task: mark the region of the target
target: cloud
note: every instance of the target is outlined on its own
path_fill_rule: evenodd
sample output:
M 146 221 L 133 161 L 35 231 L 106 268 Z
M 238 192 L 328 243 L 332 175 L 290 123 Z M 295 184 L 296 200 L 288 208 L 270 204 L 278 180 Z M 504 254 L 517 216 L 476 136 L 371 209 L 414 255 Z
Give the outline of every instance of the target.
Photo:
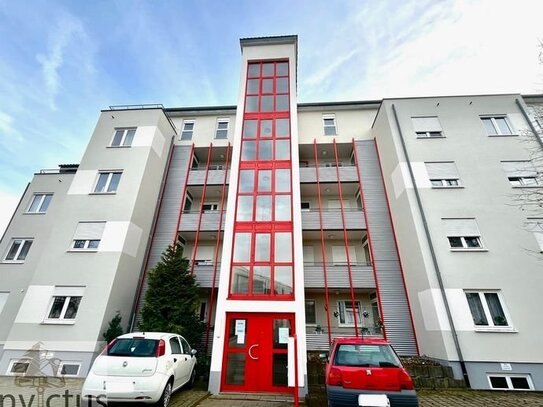
M 0 190 L 0 238 L 1 238 L 16 208 L 19 201 L 18 196 L 10 193 L 6 192 Z
M 56 111 L 56 97 L 59 92 L 61 85 L 60 71 L 65 63 L 66 52 L 70 45 L 75 45 L 74 52 L 85 52 L 86 46 L 89 42 L 89 38 L 80 20 L 73 16 L 64 12 L 49 35 L 47 54 L 39 54 L 35 57 L 40 64 L 48 95 L 50 108 Z M 87 64 L 86 67 L 92 69 L 92 64 Z
M 20 143 L 24 140 L 21 135 L 14 127 L 14 122 L 13 117 L 8 114 L 4 112 L 0 111 L 0 143 L 8 150 L 12 151 L 14 141 Z

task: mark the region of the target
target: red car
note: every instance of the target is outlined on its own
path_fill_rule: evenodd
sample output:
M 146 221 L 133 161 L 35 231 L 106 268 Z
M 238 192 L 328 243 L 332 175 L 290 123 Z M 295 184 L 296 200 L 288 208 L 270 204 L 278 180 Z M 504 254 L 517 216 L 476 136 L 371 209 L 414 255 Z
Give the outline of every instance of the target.
M 419 407 L 418 400 L 411 377 L 403 367 L 397 355 L 389 343 L 383 339 L 353 338 L 337 338 L 333 342 L 329 360 L 326 367 L 326 383 L 328 402 L 329 407 L 341 407 L 364 406 Z

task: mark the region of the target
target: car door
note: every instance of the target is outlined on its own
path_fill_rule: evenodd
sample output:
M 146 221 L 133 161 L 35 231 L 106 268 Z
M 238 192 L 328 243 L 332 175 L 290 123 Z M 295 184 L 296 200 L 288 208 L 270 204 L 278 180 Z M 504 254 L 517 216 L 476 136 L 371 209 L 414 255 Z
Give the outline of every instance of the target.
M 188 343 L 183 337 L 179 337 L 180 342 L 182 346 L 185 359 L 184 364 L 185 362 L 186 370 L 186 379 L 184 383 L 189 381 L 192 373 L 193 367 L 196 361 L 196 357 L 191 353 L 192 349 Z
M 171 352 L 171 357 L 173 362 L 174 376 L 174 382 L 173 387 L 176 388 L 180 387 L 186 381 L 185 377 L 186 375 L 184 367 L 184 359 L 183 351 L 178 338 L 174 336 L 169 339 L 169 341 Z

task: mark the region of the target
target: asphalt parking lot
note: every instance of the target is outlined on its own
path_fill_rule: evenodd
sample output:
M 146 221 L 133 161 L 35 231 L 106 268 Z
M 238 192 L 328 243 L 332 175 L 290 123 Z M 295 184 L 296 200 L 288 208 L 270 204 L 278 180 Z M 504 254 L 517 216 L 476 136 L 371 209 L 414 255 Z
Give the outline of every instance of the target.
M 79 398 L 82 380 L 74 379 L 59 380 L 18 378 L 10 377 L 0 377 L 0 407 L 82 407 Z M 527 392 L 499 392 L 464 390 L 420 390 L 419 395 L 420 407 L 489 407 L 493 406 L 506 407 L 543 407 L 543 393 Z M 204 385 L 197 385 L 194 389 L 178 391 L 172 398 L 171 407 L 192 407 L 196 406 L 209 407 L 281 407 L 293 404 L 287 403 L 280 396 L 275 400 L 271 397 L 261 400 L 251 395 L 243 395 L 223 397 L 209 396 Z

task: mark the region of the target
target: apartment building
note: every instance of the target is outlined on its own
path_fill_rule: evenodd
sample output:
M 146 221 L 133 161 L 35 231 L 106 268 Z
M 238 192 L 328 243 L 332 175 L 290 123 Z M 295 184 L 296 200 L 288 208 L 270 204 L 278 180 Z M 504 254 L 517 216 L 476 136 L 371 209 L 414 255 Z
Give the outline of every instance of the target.
M 136 329 L 147 285 L 146 276 L 169 243 L 180 241 L 201 290 L 200 318 L 207 323 L 204 345 L 211 357 L 210 392 L 245 391 L 292 393 L 295 384 L 305 393 L 307 353 L 327 351 L 333 338 L 341 336 L 375 336 L 388 338 L 401 356 L 425 355 L 450 366 L 474 388 L 543 390 L 543 351 L 537 346 L 542 332 L 537 311 L 543 304 L 536 291 L 542 286 L 543 214 L 521 200 L 541 186 L 541 140 L 534 134 L 541 130 L 532 113 L 543 106 L 543 96 L 501 95 L 409 98 L 353 102 L 297 103 L 297 40 L 296 36 L 241 39 L 242 59 L 238 99 L 233 106 L 167 108 L 160 106 L 111 107 L 102 112 L 81 163 L 35 173 L 0 244 L 0 374 L 29 374 L 28 350 L 41 345 L 46 358 L 59 360 L 62 375 L 84 377 L 101 345 L 99 341 L 108 321 L 119 311 L 132 330 Z

